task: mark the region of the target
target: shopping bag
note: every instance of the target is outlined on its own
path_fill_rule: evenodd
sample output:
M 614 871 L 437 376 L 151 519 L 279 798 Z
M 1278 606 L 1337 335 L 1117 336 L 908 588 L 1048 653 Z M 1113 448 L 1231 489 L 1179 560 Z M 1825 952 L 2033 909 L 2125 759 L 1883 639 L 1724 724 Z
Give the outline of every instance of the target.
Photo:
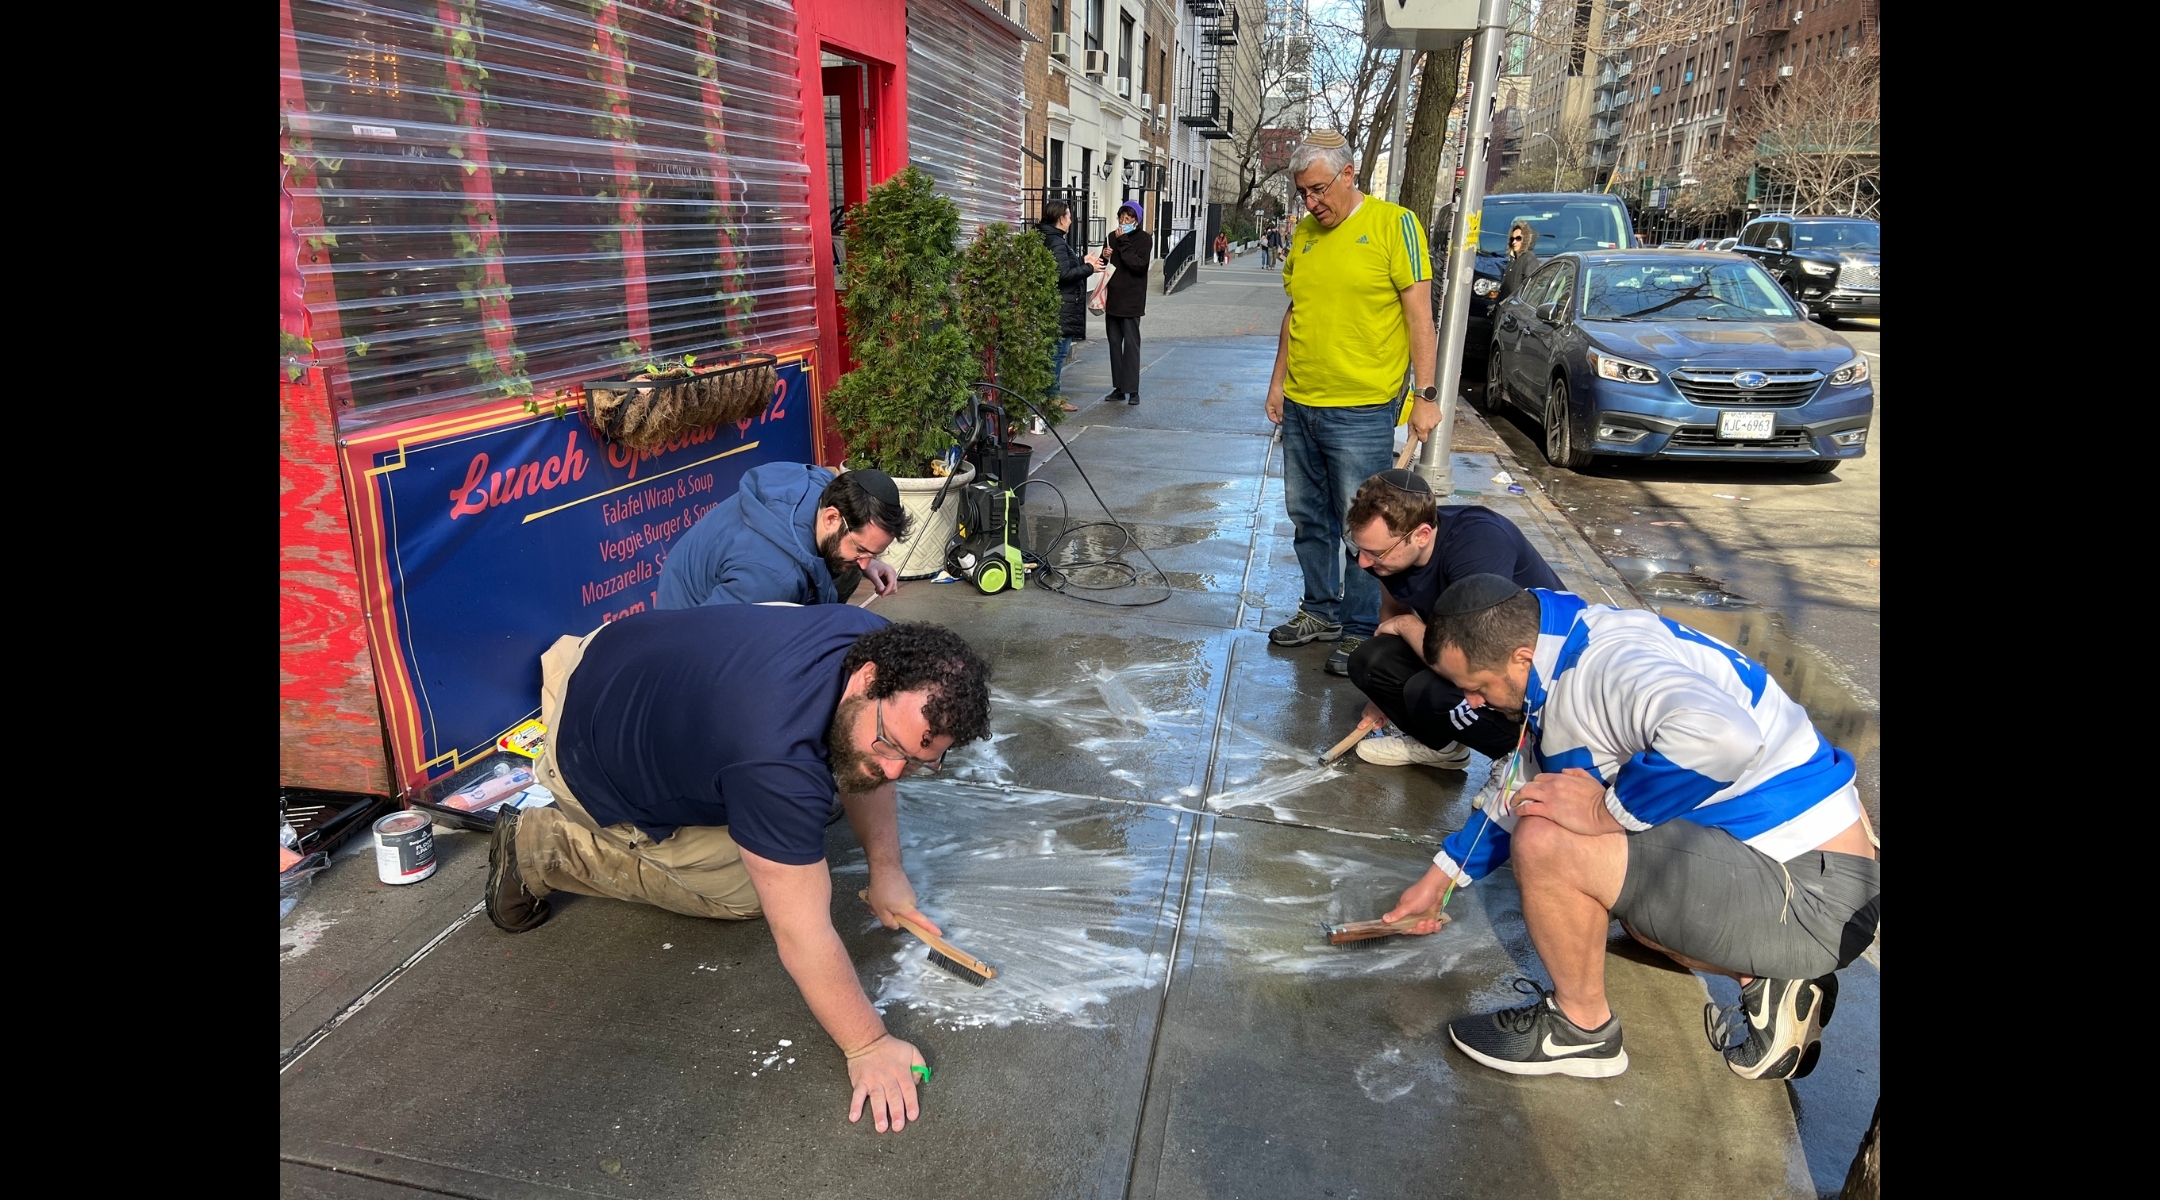
M 1108 283 L 1116 271 L 1116 265 L 1112 263 L 1105 266 L 1098 283 L 1092 293 L 1088 302 L 1088 311 L 1095 314 L 1104 314 L 1106 309 Z

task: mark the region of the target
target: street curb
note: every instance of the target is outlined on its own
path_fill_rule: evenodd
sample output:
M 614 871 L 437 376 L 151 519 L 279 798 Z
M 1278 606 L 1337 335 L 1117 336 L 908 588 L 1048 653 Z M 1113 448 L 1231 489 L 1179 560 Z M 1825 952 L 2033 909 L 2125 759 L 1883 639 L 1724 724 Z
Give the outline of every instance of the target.
M 1522 502 L 1543 525 L 1553 545 L 1564 547 L 1574 562 L 1551 564 L 1558 573 L 1582 576 L 1604 593 L 1606 602 L 1618 607 L 1651 608 L 1576 523 L 1546 495 L 1540 482 L 1499 436 L 1487 419 L 1465 401 L 1457 400 L 1456 421 L 1476 424 L 1491 443 L 1496 458 L 1523 489 Z M 1585 599 L 1596 599 L 1584 592 Z

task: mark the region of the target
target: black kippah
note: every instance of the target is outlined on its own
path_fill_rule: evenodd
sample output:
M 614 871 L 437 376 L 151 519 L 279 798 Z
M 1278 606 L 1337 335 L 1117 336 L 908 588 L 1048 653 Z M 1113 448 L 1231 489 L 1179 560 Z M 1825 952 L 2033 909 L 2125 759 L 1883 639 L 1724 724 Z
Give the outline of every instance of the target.
M 1408 469 L 1396 468 L 1379 473 L 1374 477 L 1397 489 L 1414 494 L 1431 495 L 1432 491 L 1430 484 L 1423 477 Z
M 896 484 L 886 472 L 872 468 L 850 470 L 845 477 L 855 483 L 863 492 L 887 505 L 899 506 L 900 499 Z
M 1525 590 L 1509 578 L 1497 574 L 1482 573 L 1465 577 L 1452 583 L 1437 599 L 1434 608 L 1435 615 L 1462 615 L 1482 611 L 1507 601 Z

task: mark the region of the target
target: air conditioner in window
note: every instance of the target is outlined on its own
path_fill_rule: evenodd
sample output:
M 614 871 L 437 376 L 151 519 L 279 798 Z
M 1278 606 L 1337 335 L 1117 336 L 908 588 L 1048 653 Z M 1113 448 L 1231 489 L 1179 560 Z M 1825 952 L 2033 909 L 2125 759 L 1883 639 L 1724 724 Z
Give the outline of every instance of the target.
M 1069 61 L 1068 35 L 1061 32 L 1053 32 L 1050 36 L 1050 56 L 1061 61 Z
M 1792 18 L 1793 23 L 1796 25 L 1802 21 L 1804 17 L 1804 10 L 1800 10 L 1796 9 L 1793 13 Z
M 1156 105 L 1156 117 L 1158 122 L 1165 123 L 1169 120 L 1169 107 L 1166 103 Z
M 1777 68 L 1777 74 L 1779 78 L 1790 78 L 1794 73 L 1794 67 L 1790 64 L 1782 65 Z
M 1130 77 L 1121 77 L 1117 79 L 1116 94 L 1122 98 L 1130 99 L 1132 92 L 1132 81 Z
M 1152 95 L 1148 93 L 1142 92 L 1139 97 L 1138 104 L 1143 113 L 1150 111 L 1154 107 Z
M 1109 67 L 1109 57 L 1107 52 L 1098 50 L 1087 50 L 1084 55 L 1083 72 L 1087 76 L 1099 78 L 1107 74 Z

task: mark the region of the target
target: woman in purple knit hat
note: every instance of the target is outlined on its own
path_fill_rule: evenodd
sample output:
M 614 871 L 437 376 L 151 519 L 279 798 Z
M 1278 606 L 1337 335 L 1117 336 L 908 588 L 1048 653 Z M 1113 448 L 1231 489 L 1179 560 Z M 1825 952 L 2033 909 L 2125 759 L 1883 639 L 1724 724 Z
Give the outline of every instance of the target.
M 1117 212 L 1117 229 L 1108 236 L 1100 258 L 1118 268 L 1109 282 L 1104 306 L 1113 388 L 1104 398 L 1107 403 L 1123 398 L 1129 405 L 1138 405 L 1141 346 L 1140 320 L 1144 313 L 1151 249 L 1151 237 L 1142 227 L 1144 208 L 1138 200 L 1123 201 Z

